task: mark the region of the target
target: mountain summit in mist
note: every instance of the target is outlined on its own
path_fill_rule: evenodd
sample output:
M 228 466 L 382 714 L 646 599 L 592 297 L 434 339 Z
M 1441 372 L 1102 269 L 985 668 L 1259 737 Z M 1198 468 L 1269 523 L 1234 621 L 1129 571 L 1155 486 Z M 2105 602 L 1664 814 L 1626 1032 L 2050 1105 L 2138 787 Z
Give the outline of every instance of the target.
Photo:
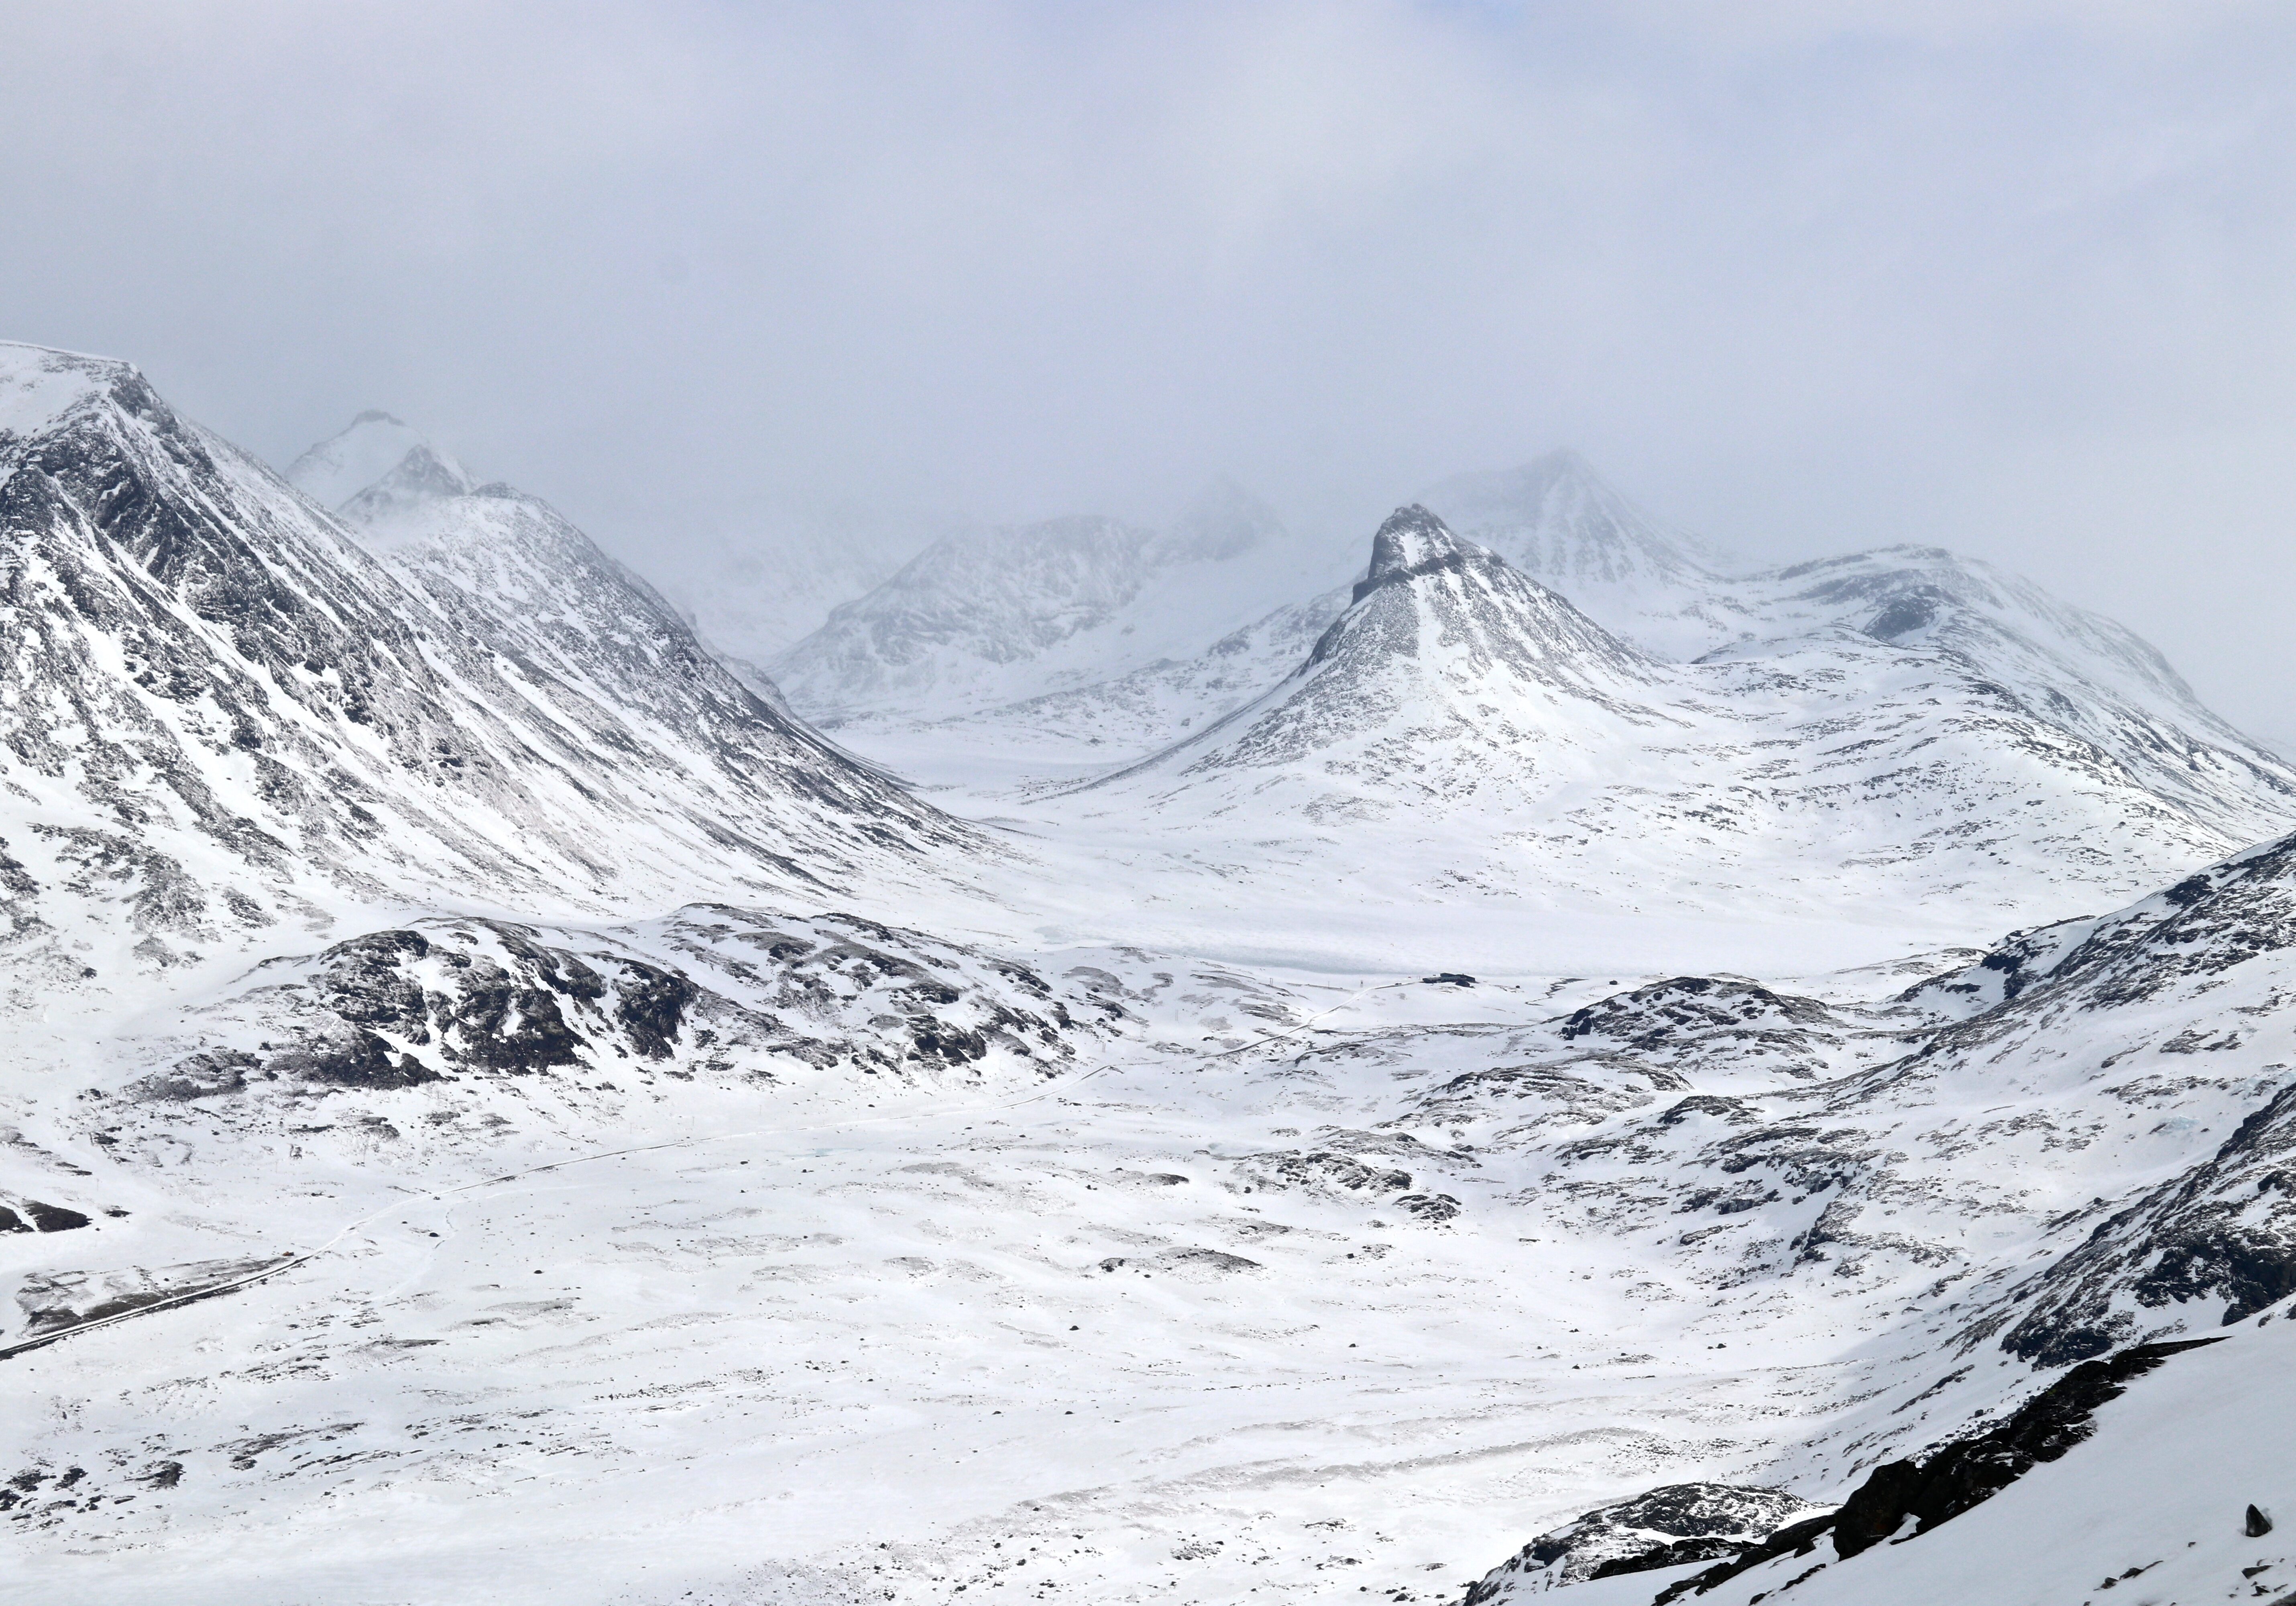
M 1917 546 L 1748 570 L 1652 522 L 1570 454 L 1446 482 L 1366 532 L 1302 532 L 1225 481 L 1156 530 L 1095 515 L 937 533 L 897 564 L 797 565 L 809 631 L 764 671 L 722 657 L 680 608 L 534 495 L 477 477 L 398 418 L 367 412 L 277 474 L 175 412 L 124 362 L 0 346 L 0 1363 L 18 1366 L 0 1495 L 14 1570 L 42 1598 L 258 1603 L 382 1595 L 515 1602 L 1243 1599 L 1343 1588 L 1391 1601 L 1932 1600 L 2231 1597 L 2286 1564 L 2269 1539 L 2296 1497 L 2275 1454 L 2296 1259 L 2284 1174 L 2295 1140 L 2296 771 L 2216 717 L 2142 639 L 1984 563 Z

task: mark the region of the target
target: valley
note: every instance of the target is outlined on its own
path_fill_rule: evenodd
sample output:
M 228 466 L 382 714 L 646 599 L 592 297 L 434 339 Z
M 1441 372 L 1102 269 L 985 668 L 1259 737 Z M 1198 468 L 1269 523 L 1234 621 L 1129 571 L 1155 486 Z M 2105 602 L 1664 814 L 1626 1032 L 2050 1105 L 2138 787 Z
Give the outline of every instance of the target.
M 2296 1487 L 2271 1457 L 2202 1453 L 2275 1358 L 2295 1278 L 2296 768 L 2211 714 L 2145 643 L 1982 563 L 1919 547 L 1752 570 L 1648 518 L 1570 454 L 1447 482 L 1344 542 L 1293 531 L 1239 486 L 1215 485 L 1162 531 L 1095 516 L 939 534 L 760 662 L 723 643 L 533 495 L 475 477 L 404 424 L 371 413 L 278 474 L 174 413 L 126 363 L 0 346 L 0 537 L 11 652 L 0 688 L 0 842 L 10 1070 L 0 1081 L 0 1362 L 18 1382 L 0 1455 L 0 1531 L 28 1598 L 198 1602 L 950 1602 L 1306 1600 L 1643 1602 L 1696 1577 L 1717 1602 L 1933 1599 L 1984 1569 L 2012 1599 L 2086 1601 L 2106 1550 L 2077 1500 L 2121 1500 L 2112 1542 L 2200 1599 L 2247 1562 L 2240 1503 L 2296 1514 Z M 2223 1336 L 2131 1381 L 2029 1470 L 1915 1543 L 1721 1562 L 2129 1346 Z M 2191 1464 L 2189 1498 L 2125 1510 L 2132 1456 Z

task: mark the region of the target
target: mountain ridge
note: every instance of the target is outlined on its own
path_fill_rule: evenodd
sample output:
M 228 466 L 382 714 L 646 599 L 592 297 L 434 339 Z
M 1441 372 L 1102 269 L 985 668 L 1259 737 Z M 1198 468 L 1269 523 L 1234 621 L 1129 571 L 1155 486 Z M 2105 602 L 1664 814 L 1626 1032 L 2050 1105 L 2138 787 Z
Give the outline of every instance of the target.
M 969 833 L 812 738 L 712 664 L 672 614 L 610 572 L 587 542 L 524 502 L 473 494 L 439 500 L 403 482 L 383 511 L 418 520 L 424 507 L 521 508 L 522 535 L 549 535 L 609 599 L 594 611 L 644 620 L 637 657 L 684 678 L 687 726 L 647 734 L 691 745 L 689 777 L 739 770 L 750 779 L 701 812 L 671 788 L 604 795 L 581 774 L 629 732 L 604 676 L 578 684 L 570 660 L 517 646 L 474 593 L 404 584 L 390 564 L 249 457 L 176 416 L 130 365 L 18 346 L 0 349 L 0 525 L 8 544 L 4 602 L 21 641 L 0 728 L 11 795 L 4 807 L 17 941 L 47 954 L 39 973 L 62 984 L 91 966 L 107 978 L 174 964 L 209 946 L 254 941 L 280 920 L 327 921 L 346 898 L 472 896 L 562 910 L 671 896 L 679 882 L 783 889 L 922 862 L 917 855 Z M 619 805 L 662 826 L 683 818 L 671 840 L 602 853 L 598 823 Z M 579 708 L 597 716 L 578 737 L 562 716 Z M 808 867 L 787 850 L 805 840 Z

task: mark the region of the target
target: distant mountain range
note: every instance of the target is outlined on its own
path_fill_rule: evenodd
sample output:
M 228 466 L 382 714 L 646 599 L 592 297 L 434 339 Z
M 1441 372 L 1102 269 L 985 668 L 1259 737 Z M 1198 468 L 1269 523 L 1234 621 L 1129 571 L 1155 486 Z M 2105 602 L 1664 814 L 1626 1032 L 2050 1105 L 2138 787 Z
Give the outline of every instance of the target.
M 714 630 L 529 494 L 479 478 L 406 423 L 369 412 L 276 474 L 175 412 L 124 362 L 0 346 L 0 1355 L 24 1404 L 0 1435 L 0 1536 L 42 1598 L 254 1603 L 343 1598 L 800 1602 L 1300 1598 L 1795 1602 L 2273 1599 L 2288 1587 L 2285 1353 L 2296 1272 L 2296 769 L 2214 716 L 2144 642 L 1983 563 L 1913 546 L 1754 571 L 1652 521 L 1570 454 L 1446 482 L 1345 543 L 1306 537 L 1225 482 L 1161 531 L 1083 516 L 793 564 L 789 597 L 730 588 Z M 1718 930 L 1760 970 L 1686 955 Z M 742 649 L 815 624 L 762 668 Z

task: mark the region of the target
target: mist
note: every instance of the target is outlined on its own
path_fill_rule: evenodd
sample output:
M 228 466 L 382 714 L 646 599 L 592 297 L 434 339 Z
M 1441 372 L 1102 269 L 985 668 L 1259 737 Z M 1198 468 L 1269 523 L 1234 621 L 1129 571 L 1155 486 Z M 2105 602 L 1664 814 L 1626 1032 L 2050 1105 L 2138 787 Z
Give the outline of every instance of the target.
M 1759 559 L 1920 541 L 1995 560 L 2143 631 L 2229 717 L 2267 737 L 2296 736 L 2285 614 L 2296 513 L 2296 13 L 2267 4 L 1406 5 L 1316 4 L 14 5 L 0 107 L 0 336 L 130 358 L 184 410 L 279 465 L 368 407 L 417 422 L 479 471 L 539 492 L 644 572 L 771 550 L 800 512 L 831 504 L 1003 522 L 1089 510 L 1161 523 L 1210 474 L 1234 474 L 1303 529 L 1350 543 L 1432 480 L 1571 445 L 1660 516 Z

